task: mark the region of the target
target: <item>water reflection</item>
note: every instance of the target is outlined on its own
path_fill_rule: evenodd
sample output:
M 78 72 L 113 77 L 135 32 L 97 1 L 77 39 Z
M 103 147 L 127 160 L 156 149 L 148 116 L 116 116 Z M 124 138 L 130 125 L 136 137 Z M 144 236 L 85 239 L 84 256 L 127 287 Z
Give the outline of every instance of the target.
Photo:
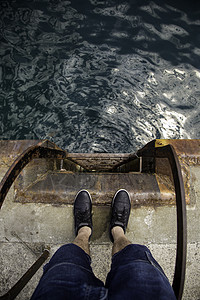
M 131 152 L 139 148 L 153 138 L 200 138 L 199 124 L 200 80 L 199 60 L 200 48 L 199 18 L 200 14 L 200 3 L 196 1 L 160 0 L 150 2 L 145 0 L 125 1 L 102 1 L 98 0 L 82 1 L 13 0 L 0 2 L 0 32 L 1 36 L 0 59 L 0 98 L 1 104 L 0 139 L 50 139 L 71 152 Z

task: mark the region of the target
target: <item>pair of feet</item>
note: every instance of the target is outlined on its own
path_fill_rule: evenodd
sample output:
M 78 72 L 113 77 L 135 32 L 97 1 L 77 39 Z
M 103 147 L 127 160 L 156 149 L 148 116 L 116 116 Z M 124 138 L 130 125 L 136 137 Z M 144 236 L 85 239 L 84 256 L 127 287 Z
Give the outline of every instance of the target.
M 120 226 L 126 233 L 126 230 L 130 213 L 131 206 L 130 199 L 129 195 L 127 191 L 121 188 L 115 195 L 112 201 L 112 210 L 109 230 L 110 238 L 113 243 L 112 229 L 116 226 Z M 75 196 L 74 207 L 75 232 L 77 236 L 80 228 L 87 226 L 91 228 L 91 232 L 93 231 L 92 214 L 92 200 L 90 195 L 87 190 L 82 190 Z

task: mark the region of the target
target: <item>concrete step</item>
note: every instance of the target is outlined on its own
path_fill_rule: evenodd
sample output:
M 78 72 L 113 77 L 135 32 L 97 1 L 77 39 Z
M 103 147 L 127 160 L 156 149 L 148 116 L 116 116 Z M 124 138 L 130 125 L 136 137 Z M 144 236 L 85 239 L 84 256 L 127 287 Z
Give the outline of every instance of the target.
M 159 176 L 155 174 L 139 173 L 130 172 L 128 173 L 86 173 L 88 172 L 81 173 L 50 171 L 37 177 L 38 178 L 27 186 L 26 183 L 27 179 L 22 176 L 19 177 L 15 184 L 15 201 L 22 203 L 41 203 L 64 204 L 73 204 L 76 193 L 82 189 L 86 189 L 91 193 L 93 200 L 93 205 L 110 205 L 113 197 L 117 190 L 124 188 L 128 190 L 131 198 L 132 206 L 136 207 L 144 205 L 151 205 L 155 206 L 166 205 L 175 205 L 175 200 L 174 187 L 169 176 Z M 162 181 L 162 188 L 160 187 Z

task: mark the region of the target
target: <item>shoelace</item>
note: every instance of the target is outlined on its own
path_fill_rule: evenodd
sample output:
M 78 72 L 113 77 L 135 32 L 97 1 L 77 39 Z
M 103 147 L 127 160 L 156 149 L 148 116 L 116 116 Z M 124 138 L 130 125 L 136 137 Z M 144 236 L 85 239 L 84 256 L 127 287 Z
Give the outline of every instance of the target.
M 89 222 L 90 220 L 90 210 L 86 210 L 84 211 L 77 211 L 76 216 L 76 218 L 79 223 L 82 222 Z
M 124 208 L 122 212 L 120 212 L 116 210 L 114 212 L 114 219 L 119 221 L 120 222 L 124 223 L 128 216 L 128 210 L 127 210 Z

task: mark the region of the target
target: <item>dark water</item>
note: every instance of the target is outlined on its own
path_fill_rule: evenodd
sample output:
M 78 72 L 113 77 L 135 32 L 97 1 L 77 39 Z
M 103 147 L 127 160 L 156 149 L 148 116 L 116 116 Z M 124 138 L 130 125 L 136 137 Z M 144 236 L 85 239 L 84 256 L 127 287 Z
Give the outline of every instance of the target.
M 132 152 L 154 138 L 200 138 L 200 1 L 173 1 L 169 0 L 147 1 L 142 0 L 124 1 L 77 0 L 73 1 L 54 0 L 50 1 L 44 0 L 0 1 L 0 101 L 1 105 L 0 126 L 0 139 L 49 139 L 71 152 Z

